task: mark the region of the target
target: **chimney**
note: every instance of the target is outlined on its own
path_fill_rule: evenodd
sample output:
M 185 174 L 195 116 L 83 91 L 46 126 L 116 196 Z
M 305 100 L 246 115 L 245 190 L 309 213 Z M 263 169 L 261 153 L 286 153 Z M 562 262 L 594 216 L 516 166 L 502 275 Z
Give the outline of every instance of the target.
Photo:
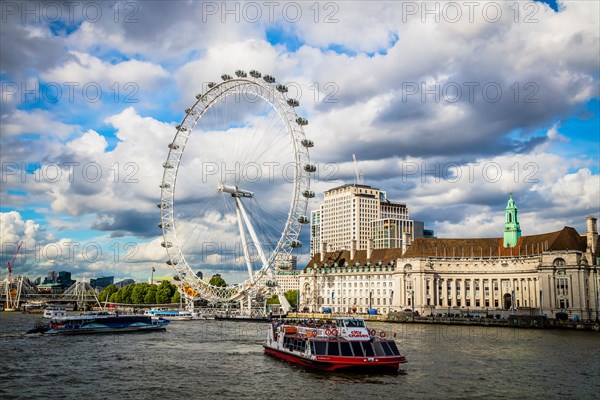
M 412 236 L 410 233 L 406 232 L 404 232 L 402 236 L 402 254 L 404 255 L 408 249 L 412 242 Z
M 374 240 L 372 239 L 368 239 L 367 242 L 367 260 L 371 260 L 371 257 L 374 245 Z
M 327 247 L 326 248 L 327 243 L 323 241 L 321 242 L 320 257 L 320 262 L 323 263 L 324 261 L 326 249 Z
M 351 261 L 353 261 L 355 257 L 356 251 L 356 239 L 352 239 L 351 243 L 350 256 Z
M 594 256 L 597 251 L 596 247 L 598 239 L 597 223 L 597 219 L 589 215 L 586 220 L 587 224 L 587 250 Z

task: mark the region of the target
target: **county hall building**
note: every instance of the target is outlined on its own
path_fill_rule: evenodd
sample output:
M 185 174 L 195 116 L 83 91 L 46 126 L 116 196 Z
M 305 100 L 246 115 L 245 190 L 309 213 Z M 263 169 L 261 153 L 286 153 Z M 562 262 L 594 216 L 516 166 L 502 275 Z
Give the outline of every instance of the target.
M 518 209 L 511 195 L 506 206 L 503 237 L 462 239 L 418 238 L 412 239 L 411 233 L 404 233 L 401 248 L 376 248 L 373 238 L 365 239 L 366 249 L 357 251 L 354 243 L 347 249 L 328 251 L 325 237 L 321 237 L 320 252 L 315 252 L 308 264 L 300 274 L 299 287 L 301 292 L 299 309 L 318 311 L 325 309 L 341 313 L 366 313 L 371 308 L 382 314 L 407 309 L 417 311 L 422 315 L 462 312 L 540 314 L 554 317 L 557 312 L 565 312 L 572 318 L 595 321 L 599 315 L 600 286 L 597 220 L 591 216 L 587 218 L 587 231 L 582 235 L 570 226 L 545 234 L 522 236 L 518 216 Z

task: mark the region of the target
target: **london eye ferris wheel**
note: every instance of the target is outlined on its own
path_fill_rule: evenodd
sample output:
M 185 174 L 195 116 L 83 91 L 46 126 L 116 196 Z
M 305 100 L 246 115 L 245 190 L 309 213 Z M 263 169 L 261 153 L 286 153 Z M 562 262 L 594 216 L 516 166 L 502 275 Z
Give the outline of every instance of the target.
M 233 77 L 224 73 L 221 83 L 210 82 L 186 113 L 170 143 L 161 184 L 161 199 L 159 204 L 164 247 L 167 253 L 167 263 L 174 268 L 188 295 L 214 301 L 234 301 L 253 292 L 277 292 L 284 309 L 288 306 L 277 284 L 275 271 L 280 265 L 291 262 L 292 252 L 303 244 L 298 240 L 302 225 L 308 224 L 307 203 L 315 195 L 310 189 L 310 175 L 317 169 L 309 160 L 309 150 L 314 143 L 305 137 L 303 127 L 309 122 L 296 114 L 299 101 L 288 97 L 288 88 L 269 75 L 253 70 L 248 73 L 238 70 Z M 195 269 L 230 272 L 242 277 L 243 282 L 226 286 L 215 286 L 196 276 Z

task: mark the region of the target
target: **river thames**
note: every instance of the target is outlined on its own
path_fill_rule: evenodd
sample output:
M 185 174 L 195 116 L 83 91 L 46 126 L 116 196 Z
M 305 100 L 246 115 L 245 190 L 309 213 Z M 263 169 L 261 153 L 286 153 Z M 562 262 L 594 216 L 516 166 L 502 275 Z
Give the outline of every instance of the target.
M 593 332 L 477 327 L 370 323 L 373 328 L 395 334 L 400 350 L 409 359 L 398 374 L 370 375 L 354 373 L 326 373 L 307 369 L 264 355 L 262 347 L 267 324 L 223 321 L 184 321 L 171 323 L 166 332 L 112 335 L 64 336 L 24 335 L 42 316 L 0 312 L 0 399 L 82 399 L 242 399 L 349 399 L 436 398 L 453 399 L 476 398 L 530 398 L 583 399 L 600 398 L 600 334 Z

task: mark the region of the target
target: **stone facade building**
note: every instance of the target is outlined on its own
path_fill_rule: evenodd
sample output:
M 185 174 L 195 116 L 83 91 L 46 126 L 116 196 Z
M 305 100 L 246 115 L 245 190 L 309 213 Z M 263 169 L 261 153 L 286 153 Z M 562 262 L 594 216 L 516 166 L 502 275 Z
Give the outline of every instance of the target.
M 371 308 L 385 314 L 393 310 L 411 309 L 425 315 L 434 314 L 471 312 L 496 314 L 501 313 L 544 314 L 552 318 L 559 312 L 565 312 L 572 318 L 595 320 L 599 317 L 600 276 L 597 223 L 596 218 L 588 217 L 586 234 L 579 234 L 574 228 L 566 227 L 558 231 L 537 235 L 521 236 L 516 205 L 511 195 L 507 205 L 504 236 L 499 238 L 454 239 L 418 238 L 402 248 L 324 252 L 315 254 L 300 275 L 301 308 L 308 307 L 312 312 L 328 308 L 341 313 L 353 312 L 364 313 Z

